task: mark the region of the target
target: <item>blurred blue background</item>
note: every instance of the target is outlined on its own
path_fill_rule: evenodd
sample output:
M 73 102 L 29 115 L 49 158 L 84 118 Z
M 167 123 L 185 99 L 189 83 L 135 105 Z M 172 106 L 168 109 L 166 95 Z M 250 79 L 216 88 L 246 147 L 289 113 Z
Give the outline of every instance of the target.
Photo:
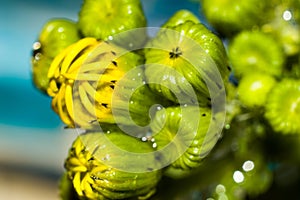
M 46 0 L 42 1 L 32 0 L 23 1 L 19 0 L 2 1 L 0 9 L 0 122 L 0 199 L 58 199 L 57 190 L 57 183 L 60 176 L 63 171 L 63 165 L 64 159 L 71 144 L 76 135 L 75 131 L 69 130 L 65 130 L 59 118 L 51 109 L 50 105 L 51 99 L 44 95 L 34 88 L 31 78 L 31 66 L 30 61 L 32 44 L 36 40 L 41 29 L 48 19 L 61 17 L 72 19 L 76 22 L 82 1 L 80 0 Z M 156 27 L 161 25 L 175 12 L 180 9 L 187 9 L 199 16 L 199 4 L 188 0 L 142 0 L 145 13 L 148 20 L 148 26 Z

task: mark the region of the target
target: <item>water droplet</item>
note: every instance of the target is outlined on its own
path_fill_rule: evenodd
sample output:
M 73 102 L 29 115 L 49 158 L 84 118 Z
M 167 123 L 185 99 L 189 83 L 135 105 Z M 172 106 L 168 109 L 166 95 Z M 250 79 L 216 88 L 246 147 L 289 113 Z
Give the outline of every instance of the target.
M 216 193 L 219 194 L 227 192 L 226 191 L 226 187 L 225 189 L 224 185 L 220 184 L 216 186 Z
M 239 171 L 235 171 L 233 175 L 233 178 L 236 183 L 240 183 L 244 181 L 244 177 L 243 173 Z
M 230 124 L 226 124 L 225 127 L 225 129 L 228 129 L 226 130 L 230 129 Z
M 143 137 L 140 139 L 144 142 L 147 141 L 147 137 Z
M 292 19 L 292 14 L 289 10 L 285 10 L 287 11 L 284 11 L 282 16 L 285 21 L 288 21 Z
M 58 30 L 58 32 L 63 32 L 64 30 L 64 28 L 63 27 L 59 27 Z
M 42 56 L 42 54 L 41 53 L 37 53 L 34 58 L 36 60 L 40 60 Z
M 110 160 L 110 155 L 108 154 L 106 154 L 105 157 L 102 158 L 103 161 L 106 161 Z
M 249 161 L 244 162 L 244 163 L 242 167 L 245 172 L 248 172 L 254 169 L 254 165 L 255 166 L 253 161 L 247 160 Z
M 157 143 L 153 143 L 152 146 L 153 148 L 157 148 Z
M 32 48 L 34 49 L 32 50 L 37 50 L 41 47 L 41 43 L 39 42 L 34 42 Z

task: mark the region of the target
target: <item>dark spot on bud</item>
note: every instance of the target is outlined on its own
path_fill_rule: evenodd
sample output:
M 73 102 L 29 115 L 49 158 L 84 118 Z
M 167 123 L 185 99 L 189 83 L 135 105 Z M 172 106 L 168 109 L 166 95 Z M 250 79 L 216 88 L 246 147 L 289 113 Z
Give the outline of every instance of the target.
M 110 52 L 115 56 L 116 56 L 116 52 L 112 51 Z
M 87 161 L 91 161 L 95 160 L 94 157 L 92 157 Z
M 108 104 L 106 103 L 102 103 L 100 104 L 106 108 L 108 108 Z
M 113 64 L 117 67 L 118 66 L 116 61 L 112 61 Z
M 162 158 L 161 154 L 157 153 L 155 156 L 155 160 L 160 161 L 162 160 Z
M 202 115 L 203 117 L 207 115 L 205 114 L 204 112 Z

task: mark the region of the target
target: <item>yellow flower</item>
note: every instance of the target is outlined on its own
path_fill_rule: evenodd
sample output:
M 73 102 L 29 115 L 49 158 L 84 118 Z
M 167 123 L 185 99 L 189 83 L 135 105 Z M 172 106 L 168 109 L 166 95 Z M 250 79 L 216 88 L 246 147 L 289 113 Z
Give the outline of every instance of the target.
M 114 123 L 111 107 L 113 94 L 115 86 L 119 80 L 123 78 L 126 72 L 136 66 L 141 64 L 141 56 L 134 53 L 129 52 L 111 43 L 98 41 L 94 38 L 84 38 L 76 43 L 68 47 L 55 58 L 50 67 L 48 74 L 50 81 L 50 86 L 48 90 L 48 94 L 53 97 L 52 104 L 52 108 L 60 117 L 65 124 L 69 127 L 73 127 L 88 128 L 92 126 L 92 122 L 96 121 L 108 123 Z

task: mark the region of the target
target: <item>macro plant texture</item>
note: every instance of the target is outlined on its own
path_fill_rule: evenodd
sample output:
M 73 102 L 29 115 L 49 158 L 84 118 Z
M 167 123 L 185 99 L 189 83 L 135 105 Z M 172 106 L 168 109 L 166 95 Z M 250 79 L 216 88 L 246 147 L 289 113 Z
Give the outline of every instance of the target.
M 300 2 L 295 0 L 283 1 L 236 0 L 232 1 L 219 0 L 194 2 L 200 9 L 198 14 L 185 9 L 178 10 L 159 27 L 148 27 L 142 4 L 139 0 L 84 0 L 78 14 L 78 21 L 56 18 L 46 22 L 33 46 L 32 67 L 32 80 L 37 89 L 50 98 L 53 111 L 59 116 L 66 128 L 75 130 L 78 136 L 71 146 L 64 164 L 65 170 L 59 186 L 61 200 L 144 199 L 220 199 L 238 200 L 272 198 L 279 198 L 277 187 L 297 187 L 300 182 L 300 37 Z M 285 193 L 294 199 L 300 197 L 299 193 Z M 204 16 L 205 22 L 197 18 L 199 14 Z

